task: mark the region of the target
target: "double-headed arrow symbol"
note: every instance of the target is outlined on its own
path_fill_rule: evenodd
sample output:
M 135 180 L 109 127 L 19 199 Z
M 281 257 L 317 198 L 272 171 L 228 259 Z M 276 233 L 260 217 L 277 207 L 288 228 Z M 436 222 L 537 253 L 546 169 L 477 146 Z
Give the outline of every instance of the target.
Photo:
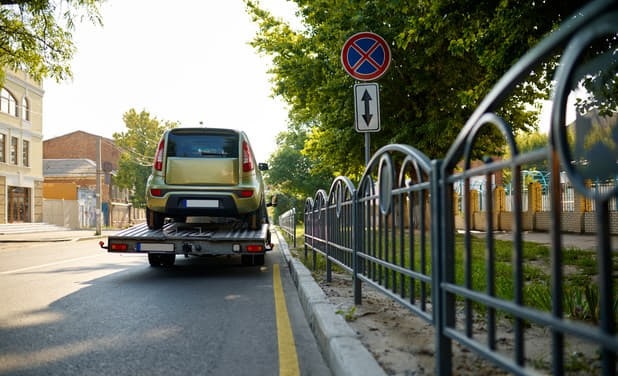
M 366 123 L 368 127 L 370 123 L 373 116 L 373 114 L 371 114 L 370 107 L 370 101 L 373 99 L 367 90 L 365 90 L 363 95 L 361 99 L 364 103 L 364 113 L 362 116 Z

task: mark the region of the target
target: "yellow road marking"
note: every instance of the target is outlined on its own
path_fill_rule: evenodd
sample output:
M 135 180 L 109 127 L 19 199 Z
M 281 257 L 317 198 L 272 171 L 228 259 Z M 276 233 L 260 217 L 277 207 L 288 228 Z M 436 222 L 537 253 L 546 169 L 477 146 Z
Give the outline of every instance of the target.
M 277 330 L 279 357 L 279 376 L 296 376 L 300 375 L 297 354 L 291 326 L 288 313 L 280 275 L 279 264 L 275 263 L 273 266 L 273 285 L 275 305 Z

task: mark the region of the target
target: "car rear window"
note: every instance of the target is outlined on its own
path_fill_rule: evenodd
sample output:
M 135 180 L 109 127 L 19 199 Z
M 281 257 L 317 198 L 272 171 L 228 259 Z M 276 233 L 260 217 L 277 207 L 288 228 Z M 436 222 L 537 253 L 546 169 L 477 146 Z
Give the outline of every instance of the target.
M 238 148 L 238 135 L 235 133 L 217 133 L 213 134 L 197 133 L 179 133 L 171 132 L 168 137 L 167 157 L 206 158 L 238 158 L 239 151 Z

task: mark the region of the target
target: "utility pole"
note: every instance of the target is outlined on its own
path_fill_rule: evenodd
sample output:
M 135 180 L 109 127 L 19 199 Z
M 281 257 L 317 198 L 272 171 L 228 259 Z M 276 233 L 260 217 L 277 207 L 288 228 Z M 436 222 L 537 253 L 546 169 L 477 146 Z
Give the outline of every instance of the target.
M 101 170 L 102 172 L 101 163 L 101 136 L 99 136 L 97 140 L 96 149 L 96 202 L 96 230 L 95 235 L 101 235 L 101 193 L 102 189 L 101 182 Z

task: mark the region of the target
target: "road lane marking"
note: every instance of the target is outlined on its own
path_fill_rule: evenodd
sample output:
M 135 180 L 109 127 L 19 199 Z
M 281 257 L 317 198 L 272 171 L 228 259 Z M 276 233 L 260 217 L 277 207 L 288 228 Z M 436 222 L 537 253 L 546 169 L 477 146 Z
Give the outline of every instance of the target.
M 273 266 L 273 285 L 276 315 L 277 333 L 279 357 L 279 376 L 296 376 L 300 375 L 297 354 L 290 321 L 282 285 L 281 281 L 279 264 L 275 263 Z
M 10 270 L 6 271 L 0 272 L 0 275 L 3 275 L 17 273 L 31 270 L 41 268 L 67 263 L 92 258 L 99 257 L 102 255 L 92 255 L 90 256 L 85 256 L 77 258 L 69 259 L 46 264 L 36 265 L 19 269 Z

